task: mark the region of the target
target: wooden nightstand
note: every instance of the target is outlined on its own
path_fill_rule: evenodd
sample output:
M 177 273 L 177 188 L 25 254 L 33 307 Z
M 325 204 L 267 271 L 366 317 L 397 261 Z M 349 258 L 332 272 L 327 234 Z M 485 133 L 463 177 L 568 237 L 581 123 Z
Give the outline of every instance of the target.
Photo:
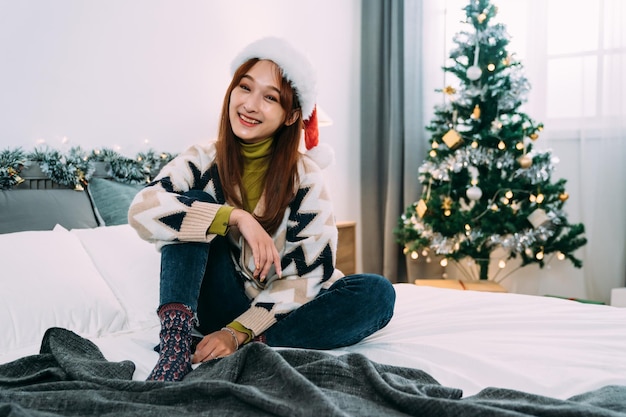
M 336 267 L 346 275 L 356 274 L 356 222 L 352 221 L 342 221 L 337 223 L 338 233 L 338 243 L 336 261 Z

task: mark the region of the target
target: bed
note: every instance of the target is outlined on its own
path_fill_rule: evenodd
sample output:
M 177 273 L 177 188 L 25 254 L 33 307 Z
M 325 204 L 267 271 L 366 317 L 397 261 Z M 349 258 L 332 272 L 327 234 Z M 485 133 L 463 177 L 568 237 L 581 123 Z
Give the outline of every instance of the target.
M 138 187 L 103 178 L 93 178 L 84 192 L 51 186 L 45 178 L 0 193 L 0 416 L 107 415 L 242 415 L 391 416 L 396 415 L 443 416 L 525 416 L 626 416 L 626 309 L 541 296 L 456 290 L 396 283 L 397 303 L 393 319 L 387 327 L 355 345 L 331 351 L 271 348 L 258 343 L 248 344 L 232 356 L 198 366 L 180 383 L 143 382 L 158 358 L 153 348 L 158 342 L 159 323 L 155 313 L 158 296 L 159 255 L 153 246 L 139 239 L 125 221 L 125 211 Z

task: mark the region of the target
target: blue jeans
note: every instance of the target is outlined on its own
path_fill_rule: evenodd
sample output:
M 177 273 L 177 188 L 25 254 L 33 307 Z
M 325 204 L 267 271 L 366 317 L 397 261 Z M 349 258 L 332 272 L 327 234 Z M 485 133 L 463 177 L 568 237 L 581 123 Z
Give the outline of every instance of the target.
M 385 277 L 373 274 L 355 274 L 340 279 L 328 289 L 323 290 L 312 300 L 286 315 L 264 332 L 267 344 L 271 346 L 293 347 L 319 349 L 330 349 L 354 344 L 387 325 L 393 314 L 395 302 L 395 289 Z M 209 243 L 177 243 L 163 246 L 161 254 L 160 305 L 177 302 L 187 305 L 198 315 L 198 329 L 203 335 L 218 330 L 231 322 L 250 307 L 251 301 L 244 292 L 243 278 L 236 269 L 230 255 L 229 243 L 226 237 L 218 236 Z

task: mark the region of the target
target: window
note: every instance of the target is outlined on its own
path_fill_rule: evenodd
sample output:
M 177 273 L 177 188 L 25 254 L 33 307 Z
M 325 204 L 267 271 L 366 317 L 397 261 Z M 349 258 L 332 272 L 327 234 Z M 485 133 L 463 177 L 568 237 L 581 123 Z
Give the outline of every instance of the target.
M 600 128 L 608 123 L 615 124 L 625 123 L 626 107 L 623 103 L 626 92 L 626 32 L 623 27 L 626 20 L 626 1 L 617 0 L 574 1 L 570 0 L 493 0 L 498 9 L 497 22 L 503 23 L 511 37 L 508 49 L 524 65 L 524 73 L 531 83 L 531 91 L 524 110 L 553 129 L 559 131 Z M 466 0 L 446 0 L 442 5 L 430 7 L 437 8 L 444 23 L 437 33 L 443 33 L 446 58 L 452 46 L 451 38 L 461 30 L 472 30 L 471 26 L 464 25 Z M 439 81 L 435 88 L 442 87 Z

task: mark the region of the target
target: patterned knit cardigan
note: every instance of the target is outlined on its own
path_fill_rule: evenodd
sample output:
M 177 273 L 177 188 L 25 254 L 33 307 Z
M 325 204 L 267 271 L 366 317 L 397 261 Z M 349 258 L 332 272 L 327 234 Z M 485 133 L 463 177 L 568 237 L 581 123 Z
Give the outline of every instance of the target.
M 282 223 L 272 237 L 281 258 L 282 276 L 280 280 L 272 267 L 265 282 L 261 283 L 253 278 L 254 263 L 251 250 L 236 228 L 231 228 L 228 235 L 233 247 L 232 254 L 240 254 L 237 258 L 233 257 L 236 266 L 246 278 L 245 290 L 252 302 L 251 307 L 235 320 L 258 335 L 274 324 L 277 316 L 292 311 L 313 299 L 322 288 L 327 288 L 344 275 L 335 269 L 337 238 L 337 231 L 330 197 L 319 166 L 305 154 L 300 159 L 298 166 L 299 183 L 295 197 L 286 210 Z M 227 205 L 222 192 L 217 169 L 214 161 L 216 153 L 214 143 L 193 146 L 166 165 L 152 183 L 137 194 L 129 209 L 129 223 L 143 239 L 155 243 L 159 249 L 164 245 L 175 242 L 210 242 L 215 236 L 207 232 L 221 204 Z M 212 196 L 219 204 L 202 202 L 180 195 L 188 190 L 203 190 Z M 263 194 L 255 209 L 257 214 L 262 212 L 265 199 Z

